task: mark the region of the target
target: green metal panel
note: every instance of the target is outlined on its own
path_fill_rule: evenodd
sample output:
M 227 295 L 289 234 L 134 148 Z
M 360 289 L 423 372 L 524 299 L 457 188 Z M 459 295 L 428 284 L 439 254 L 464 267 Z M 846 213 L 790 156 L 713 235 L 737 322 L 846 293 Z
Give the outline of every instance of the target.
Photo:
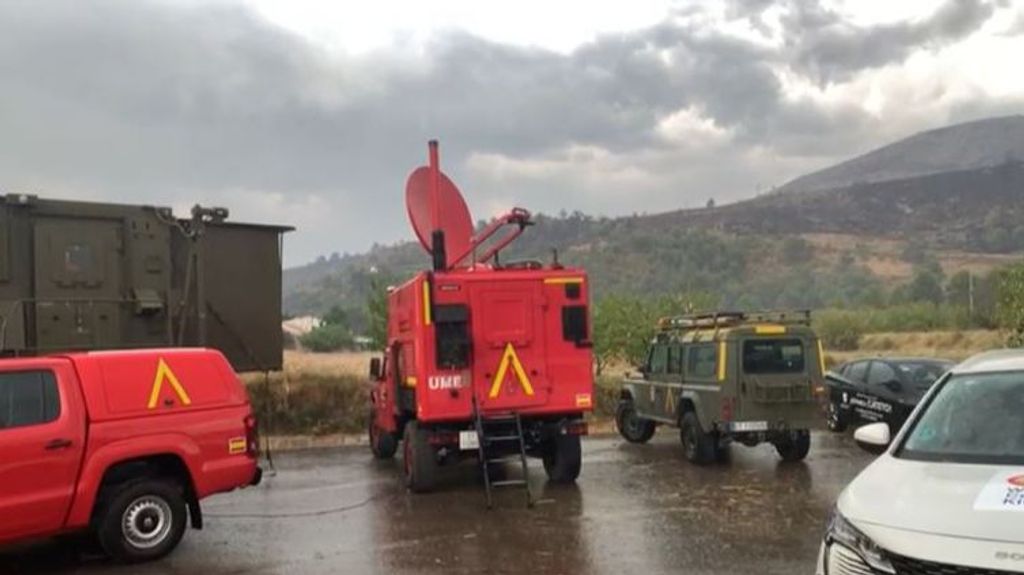
M 10 195 L 0 197 L 0 355 L 17 355 L 79 349 L 148 347 L 172 345 L 207 345 L 222 350 L 238 370 L 274 370 L 282 367 L 281 296 L 281 235 L 292 228 L 224 222 L 227 210 L 195 208 L 192 219 L 174 219 L 168 208 L 46 200 L 30 196 Z

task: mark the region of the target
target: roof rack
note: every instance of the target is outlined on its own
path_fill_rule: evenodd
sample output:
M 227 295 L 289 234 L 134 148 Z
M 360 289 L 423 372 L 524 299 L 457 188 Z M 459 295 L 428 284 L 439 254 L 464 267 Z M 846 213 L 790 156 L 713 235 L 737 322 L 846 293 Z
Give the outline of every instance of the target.
M 661 331 L 680 331 L 711 328 L 728 327 L 745 324 L 760 323 L 770 323 L 784 325 L 811 325 L 811 310 L 803 310 L 771 310 L 746 312 L 738 311 L 725 311 L 705 312 L 664 317 L 659 320 L 658 326 Z

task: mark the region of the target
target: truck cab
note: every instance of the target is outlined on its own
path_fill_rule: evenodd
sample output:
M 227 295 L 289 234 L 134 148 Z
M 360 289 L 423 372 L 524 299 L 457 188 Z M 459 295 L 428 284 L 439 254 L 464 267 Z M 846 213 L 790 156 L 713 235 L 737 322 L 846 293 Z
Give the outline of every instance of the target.
M 819 338 L 810 326 L 810 312 L 769 312 L 761 313 L 721 312 L 662 319 L 639 375 L 627 377 L 623 383 L 616 418 L 619 431 L 629 442 L 646 443 L 660 424 L 678 427 L 687 458 L 699 465 L 723 458 L 733 441 L 751 446 L 770 441 L 785 461 L 803 460 L 810 447 L 810 429 L 820 426 L 820 395 L 823 391 L 823 352 Z

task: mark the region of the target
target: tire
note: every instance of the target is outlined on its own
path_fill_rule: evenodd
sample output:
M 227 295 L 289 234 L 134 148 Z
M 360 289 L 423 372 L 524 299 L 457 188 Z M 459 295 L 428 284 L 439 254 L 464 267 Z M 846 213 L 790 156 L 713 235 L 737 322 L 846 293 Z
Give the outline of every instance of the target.
M 438 465 L 436 450 L 429 444 L 426 431 L 420 429 L 417 421 L 409 421 L 405 426 L 403 442 L 403 463 L 406 487 L 414 493 L 425 493 L 435 488 Z
M 380 429 L 375 423 L 375 412 L 371 409 L 368 426 L 368 435 L 370 448 L 375 458 L 383 460 L 393 458 L 398 449 L 398 441 L 394 434 Z
M 795 462 L 804 460 L 809 453 L 810 445 L 810 434 L 808 430 L 798 430 L 791 432 L 787 437 L 775 441 L 774 445 L 780 457 L 786 462 Z
M 843 420 L 842 414 L 839 407 L 834 401 L 830 401 L 827 407 L 827 426 L 830 431 L 837 433 L 843 433 L 847 428 L 847 422 Z
M 616 422 L 617 428 L 621 436 L 631 443 L 640 444 L 648 442 L 652 437 L 656 430 L 656 426 L 655 422 L 639 417 L 631 400 L 623 400 L 619 402 L 616 413 Z
M 564 435 L 560 434 L 549 440 L 544 450 L 543 459 L 544 468 L 550 482 L 560 484 L 569 484 L 575 482 L 581 472 L 582 462 L 581 442 L 579 435 Z
M 712 434 L 704 432 L 695 413 L 689 410 L 682 416 L 680 424 L 680 437 L 687 460 L 698 465 L 706 465 L 716 460 L 716 443 L 715 438 Z
M 136 563 L 155 560 L 166 556 L 177 546 L 183 536 L 186 527 L 187 507 L 182 488 L 179 484 L 166 480 L 143 480 L 119 486 L 103 504 L 96 526 L 96 533 L 103 550 L 117 561 L 125 563 Z

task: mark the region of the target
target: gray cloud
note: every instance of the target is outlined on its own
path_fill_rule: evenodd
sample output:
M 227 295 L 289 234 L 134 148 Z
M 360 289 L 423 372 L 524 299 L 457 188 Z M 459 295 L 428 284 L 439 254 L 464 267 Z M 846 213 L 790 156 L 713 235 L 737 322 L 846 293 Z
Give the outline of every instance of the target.
M 221 4 L 180 7 L 158 2 L 37 2 L 0 2 L 0 188 L 61 196 L 186 206 L 194 201 L 229 204 L 236 217 L 289 222 L 302 228 L 285 242 L 291 264 L 336 250 L 362 250 L 372 242 L 409 238 L 401 194 L 407 172 L 424 160 L 426 139 L 440 137 L 445 168 L 464 189 L 478 218 L 514 203 L 551 213 L 562 208 L 609 214 L 664 210 L 744 197 L 828 161 L 879 143 L 879 134 L 923 126 L 877 118 L 852 101 L 825 105 L 786 96 L 778 70 L 790 67 L 816 81 L 841 78 L 861 69 L 901 60 L 919 46 L 939 45 L 967 35 L 991 15 L 991 6 L 952 0 L 925 21 L 867 29 L 851 27 L 834 14 L 803 2 L 792 3 L 784 19 L 787 43 L 779 50 L 675 20 L 635 32 L 602 36 L 567 55 L 500 44 L 457 31 L 435 37 L 422 56 L 398 51 L 354 56 L 328 54 L 237 6 Z M 733 10 L 754 19 L 764 12 L 766 2 L 744 1 Z M 987 104 L 982 100 L 961 113 L 983 114 Z M 1013 103 L 1005 98 L 992 104 L 1000 109 Z
M 812 74 L 821 82 L 846 80 L 852 74 L 864 69 L 903 61 L 913 52 L 923 47 L 932 48 L 942 47 L 965 37 L 979 28 L 995 12 L 995 3 L 978 0 L 948 0 L 929 17 L 917 22 L 907 22 L 869 27 L 859 27 L 846 22 L 837 14 L 810 0 L 796 0 L 786 18 L 786 34 L 794 52 L 794 60 L 803 69 Z

